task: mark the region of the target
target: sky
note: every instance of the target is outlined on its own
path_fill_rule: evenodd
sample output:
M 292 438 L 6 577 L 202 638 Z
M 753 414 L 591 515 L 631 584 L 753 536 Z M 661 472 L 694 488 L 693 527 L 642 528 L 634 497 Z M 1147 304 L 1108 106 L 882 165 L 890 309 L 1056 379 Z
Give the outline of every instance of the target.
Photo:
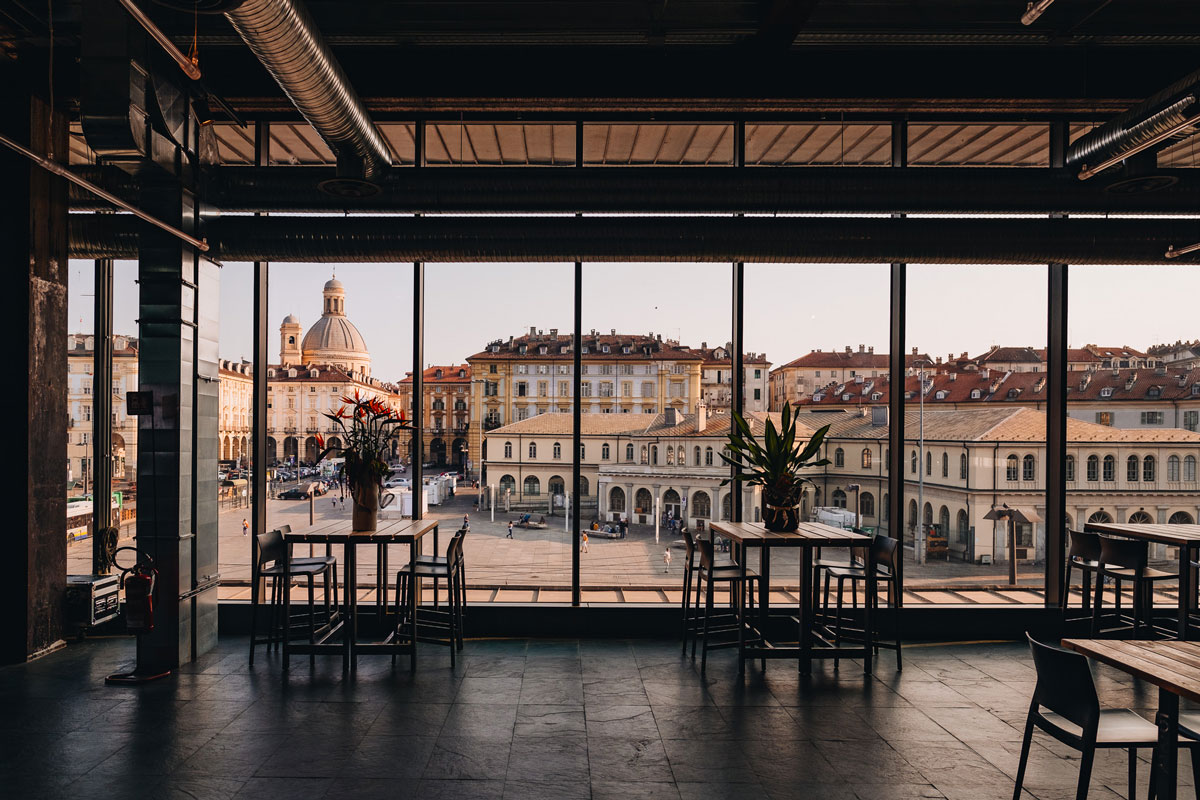
M 878 353 L 888 350 L 888 265 L 756 265 L 746 265 L 746 350 L 764 353 L 777 366 L 817 348 L 825 350 L 873 345 Z M 530 327 L 569 333 L 572 327 L 573 264 L 430 264 L 425 267 L 425 365 L 461 363 L 492 340 L 527 333 Z M 1041 266 L 908 266 L 908 344 L 934 356 L 981 353 L 993 344 L 1044 347 L 1046 335 L 1046 268 Z M 722 344 L 730 339 L 731 268 L 724 264 L 588 264 L 583 265 L 583 329 L 645 334 L 652 332 L 693 346 Z M 1186 267 L 1075 267 L 1069 268 L 1069 345 L 1145 346 L 1200 336 L 1196 312 L 1200 289 L 1200 270 Z M 412 264 L 271 264 L 269 293 L 270 355 L 278 358 L 278 325 L 287 314 L 296 313 L 305 331 L 321 315 L 323 283 L 333 274 L 346 286 L 346 313 L 364 337 L 372 354 L 372 375 L 391 382 L 412 370 Z M 252 266 L 227 263 L 221 270 L 221 357 L 250 358 L 252 336 Z M 135 262 L 116 262 L 113 313 L 117 333 L 136 334 L 137 292 Z M 92 330 L 92 261 L 70 262 L 69 311 L 72 332 Z

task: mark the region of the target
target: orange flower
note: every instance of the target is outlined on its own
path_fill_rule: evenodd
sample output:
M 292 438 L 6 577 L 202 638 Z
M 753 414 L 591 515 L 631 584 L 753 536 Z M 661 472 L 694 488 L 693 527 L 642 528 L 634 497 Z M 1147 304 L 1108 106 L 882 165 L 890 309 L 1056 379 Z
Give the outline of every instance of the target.
M 335 412 L 335 416 L 339 419 L 344 419 L 346 415 L 346 409 L 344 405 Z
M 318 433 L 316 436 L 317 447 L 323 450 L 325 447 L 325 441 L 322 435 Z

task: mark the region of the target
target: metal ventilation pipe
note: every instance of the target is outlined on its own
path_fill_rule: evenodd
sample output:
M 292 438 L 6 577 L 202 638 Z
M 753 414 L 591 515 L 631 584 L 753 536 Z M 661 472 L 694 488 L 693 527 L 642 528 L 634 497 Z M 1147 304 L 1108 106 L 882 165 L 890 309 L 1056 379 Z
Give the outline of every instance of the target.
M 301 0 L 247 0 L 224 14 L 237 32 L 274 78 L 299 111 L 332 149 L 338 160 L 338 177 L 343 183 L 330 182 L 330 190 L 346 189 L 361 181 L 373 182 L 379 179 L 392 164 L 387 145 L 333 54 L 328 47 Z M 359 191 L 371 191 L 360 185 Z
M 1065 163 L 1068 168 L 1080 171 L 1080 178 L 1084 178 L 1147 149 L 1159 150 L 1172 139 L 1189 135 L 1193 126 L 1200 122 L 1196 98 L 1200 90 L 1200 69 L 1174 83 L 1072 143 L 1068 149 Z

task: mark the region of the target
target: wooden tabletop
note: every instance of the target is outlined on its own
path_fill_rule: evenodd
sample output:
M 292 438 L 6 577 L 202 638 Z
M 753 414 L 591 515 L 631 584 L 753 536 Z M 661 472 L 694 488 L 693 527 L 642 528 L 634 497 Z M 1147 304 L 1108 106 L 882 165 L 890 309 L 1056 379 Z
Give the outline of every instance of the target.
M 1154 685 L 1195 702 L 1200 702 L 1200 643 L 1173 641 L 1150 641 L 1095 639 L 1063 639 L 1062 646 L 1133 675 Z
M 713 533 L 724 536 L 741 545 L 752 547 L 812 547 L 865 546 L 871 542 L 871 536 L 835 527 L 821 523 L 801 522 L 796 532 L 784 533 L 768 531 L 762 523 L 753 523 L 711 522 L 709 527 Z
M 367 544 L 410 543 L 417 540 L 438 526 L 438 519 L 409 520 L 381 520 L 376 531 L 366 532 L 356 532 L 351 529 L 351 520 L 339 520 L 304 530 L 285 534 L 286 541 L 294 543 L 363 543 Z
M 1200 544 L 1200 525 L 1194 524 L 1112 523 L 1088 523 L 1084 526 L 1087 531 L 1117 535 L 1176 546 L 1192 546 Z

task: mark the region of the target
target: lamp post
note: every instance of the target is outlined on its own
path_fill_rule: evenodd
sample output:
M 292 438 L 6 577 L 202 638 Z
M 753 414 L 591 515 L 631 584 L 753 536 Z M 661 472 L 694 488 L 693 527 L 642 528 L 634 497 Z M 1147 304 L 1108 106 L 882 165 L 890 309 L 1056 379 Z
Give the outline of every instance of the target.
M 855 514 L 855 528 L 860 530 L 861 526 L 860 505 L 859 501 L 860 485 L 856 483 L 854 484 L 850 484 L 845 488 L 849 491 L 852 490 L 855 494 L 854 508 Z
M 926 561 L 926 526 L 924 515 L 923 489 L 925 469 L 924 432 L 924 404 L 926 372 L 924 368 L 930 364 L 927 360 L 920 359 L 913 362 L 914 367 L 921 366 L 918 373 L 919 381 L 919 440 L 918 463 L 918 498 L 917 521 L 918 530 L 914 543 L 914 556 L 917 563 L 923 565 Z

